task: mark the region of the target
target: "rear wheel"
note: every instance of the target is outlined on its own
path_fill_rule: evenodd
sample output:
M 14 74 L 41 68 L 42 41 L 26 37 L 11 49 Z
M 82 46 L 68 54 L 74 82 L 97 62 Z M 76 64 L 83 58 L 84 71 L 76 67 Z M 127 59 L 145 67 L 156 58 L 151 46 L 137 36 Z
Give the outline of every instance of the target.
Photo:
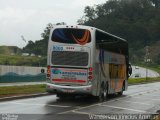
M 107 100 L 109 95 L 108 94 L 108 84 L 106 82 L 105 89 L 105 99 Z
M 62 93 L 58 93 L 55 95 L 61 99 L 66 98 L 66 95 Z
M 118 93 L 119 96 L 123 95 L 123 91 L 125 90 L 125 82 L 124 80 L 123 85 L 121 91 L 119 92 Z
M 106 91 L 105 93 L 105 88 L 104 84 L 102 84 L 99 92 L 98 100 L 99 102 L 103 102 L 105 99 Z

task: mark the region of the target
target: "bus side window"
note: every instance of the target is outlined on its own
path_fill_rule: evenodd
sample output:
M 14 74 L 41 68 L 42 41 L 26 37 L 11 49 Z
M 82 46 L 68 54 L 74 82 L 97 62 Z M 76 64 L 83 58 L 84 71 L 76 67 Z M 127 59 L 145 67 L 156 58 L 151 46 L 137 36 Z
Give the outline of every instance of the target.
M 114 65 L 114 77 L 115 79 L 118 78 L 118 65 Z

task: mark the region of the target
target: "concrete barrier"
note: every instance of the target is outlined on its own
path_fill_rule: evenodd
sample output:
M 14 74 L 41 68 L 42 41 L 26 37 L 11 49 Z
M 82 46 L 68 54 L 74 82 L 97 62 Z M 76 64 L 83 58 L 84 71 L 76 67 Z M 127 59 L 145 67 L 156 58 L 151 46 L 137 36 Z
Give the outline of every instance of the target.
M 41 69 L 44 68 L 42 69 L 47 69 L 43 67 L 36 67 L 20 66 L 12 66 L 4 65 L 0 65 L 0 83 L 4 83 L 19 82 L 30 82 L 45 81 L 46 77 L 46 74 L 45 73 L 41 73 Z

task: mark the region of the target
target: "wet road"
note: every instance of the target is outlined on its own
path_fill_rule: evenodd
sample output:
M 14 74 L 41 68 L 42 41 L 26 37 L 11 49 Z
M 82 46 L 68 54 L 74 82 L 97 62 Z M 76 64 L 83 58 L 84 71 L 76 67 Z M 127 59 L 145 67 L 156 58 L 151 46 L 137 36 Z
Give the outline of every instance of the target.
M 52 95 L 40 97 L 24 99 L 14 100 L 10 101 L 0 102 L 0 120 L 6 117 L 18 118 L 18 120 L 83 120 L 88 119 L 93 116 L 92 115 L 96 114 L 101 114 L 105 115 L 112 114 L 134 114 L 132 115 L 141 114 L 149 114 L 156 113 L 158 109 L 159 111 L 160 109 L 160 81 L 155 83 L 129 86 L 129 88 L 121 97 L 115 96 L 110 97 L 107 101 L 99 103 L 97 101 L 90 97 L 78 97 L 74 99 L 60 99 L 55 96 L 57 95 Z M 133 116 L 131 117 L 135 117 L 137 116 Z

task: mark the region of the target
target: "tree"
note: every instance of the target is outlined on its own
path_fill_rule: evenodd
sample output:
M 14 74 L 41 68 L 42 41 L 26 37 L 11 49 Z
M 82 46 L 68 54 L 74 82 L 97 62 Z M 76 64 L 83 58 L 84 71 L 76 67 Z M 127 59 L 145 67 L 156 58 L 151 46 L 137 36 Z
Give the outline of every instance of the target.
M 85 16 L 88 20 L 89 21 L 91 21 L 95 19 L 96 17 L 95 11 L 94 7 L 86 6 L 84 10 Z
M 28 54 L 34 53 L 33 48 L 34 50 L 35 44 L 33 41 L 29 40 L 27 45 L 23 48 L 23 52 L 30 53 Z
M 98 6 L 86 6 L 84 10 L 84 14 L 81 20 L 81 24 L 87 25 L 102 29 L 103 30 L 116 35 L 125 39 L 128 40 L 130 48 L 131 53 L 131 57 L 132 55 L 136 56 L 136 61 L 141 60 L 142 62 L 142 59 L 140 59 L 140 56 L 144 56 L 144 53 L 138 51 L 143 51 L 147 41 L 149 45 L 153 44 L 158 41 L 160 41 L 160 21 L 160 14 L 159 16 L 160 10 L 159 8 L 160 4 L 160 0 L 109 0 L 105 2 L 107 3 L 96 5 Z M 159 61 L 158 59 L 157 62 Z
M 155 6 L 155 8 L 160 8 L 160 0 L 150 0 Z

